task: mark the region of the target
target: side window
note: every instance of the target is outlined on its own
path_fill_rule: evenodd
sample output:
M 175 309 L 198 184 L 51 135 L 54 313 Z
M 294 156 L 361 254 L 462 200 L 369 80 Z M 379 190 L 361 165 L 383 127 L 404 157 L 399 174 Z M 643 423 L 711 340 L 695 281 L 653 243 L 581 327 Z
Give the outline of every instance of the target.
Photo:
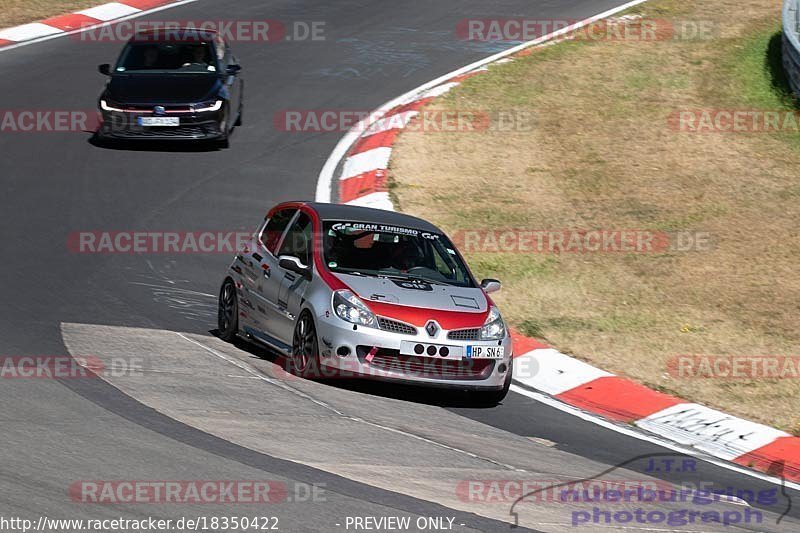
M 304 265 L 310 265 L 311 257 L 312 233 L 312 225 L 310 217 L 302 212 L 291 227 L 285 238 L 277 255 L 288 255 L 298 257 Z
M 440 241 L 431 241 L 429 244 L 430 250 L 433 256 L 435 268 L 444 278 L 464 283 L 469 281 L 466 275 L 456 265 L 453 259 L 455 253 L 453 249 Z
M 433 254 L 435 266 L 437 271 L 444 276 L 448 278 L 452 278 L 453 274 L 451 267 L 447 264 L 442 256 L 435 252 Z
M 260 239 L 266 249 L 274 254 L 276 247 L 281 236 L 297 210 L 293 209 L 285 209 L 277 212 L 271 217 L 261 235 Z

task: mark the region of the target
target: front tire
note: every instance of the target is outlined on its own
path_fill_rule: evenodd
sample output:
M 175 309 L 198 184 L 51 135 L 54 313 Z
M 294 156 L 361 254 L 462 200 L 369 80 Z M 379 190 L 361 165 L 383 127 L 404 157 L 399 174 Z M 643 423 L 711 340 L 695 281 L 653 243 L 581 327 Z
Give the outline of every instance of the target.
M 219 149 L 226 149 L 230 147 L 229 133 L 227 131 L 221 138 L 216 141 L 216 144 Z
M 225 149 L 229 148 L 230 144 L 230 134 L 232 130 L 232 127 L 229 127 L 231 116 L 230 108 L 226 106 L 226 111 L 222 120 L 220 124 L 220 130 L 224 133 L 217 139 L 216 144 L 219 149 Z
M 218 323 L 219 337 L 226 342 L 232 342 L 236 337 L 238 333 L 238 301 L 234 282 L 229 277 L 223 284 L 220 290 L 218 310 Z
M 502 402 L 509 392 L 513 377 L 513 360 L 509 360 L 509 367 L 504 382 L 503 388 L 499 390 L 487 391 L 483 391 L 476 393 L 476 404 L 481 407 L 493 407 Z
M 290 371 L 294 374 L 307 379 L 319 378 L 319 369 L 320 365 L 319 354 L 319 347 L 314 322 L 311 313 L 303 310 L 296 324 L 293 336 L 291 358 L 289 362 Z
M 244 87 L 245 85 L 243 80 L 239 79 L 240 84 L 239 103 L 237 111 L 237 119 L 234 125 L 236 127 L 241 126 L 243 122 L 243 118 Z

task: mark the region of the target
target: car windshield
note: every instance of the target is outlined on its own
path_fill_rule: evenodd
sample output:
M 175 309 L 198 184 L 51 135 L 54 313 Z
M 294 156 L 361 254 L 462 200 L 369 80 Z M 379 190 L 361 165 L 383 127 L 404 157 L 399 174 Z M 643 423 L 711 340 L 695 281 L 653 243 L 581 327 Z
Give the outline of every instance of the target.
M 324 223 L 324 258 L 329 269 L 334 272 L 349 274 L 423 280 L 432 283 L 471 287 L 475 286 L 466 266 L 447 237 L 438 233 L 431 233 L 409 228 L 372 223 L 362 223 L 343 221 L 329 221 Z
M 206 41 L 181 43 L 172 42 L 164 43 L 142 42 L 131 42 L 124 49 L 115 70 L 119 72 L 156 73 L 170 72 L 205 73 L 216 73 L 217 69 L 212 45 Z

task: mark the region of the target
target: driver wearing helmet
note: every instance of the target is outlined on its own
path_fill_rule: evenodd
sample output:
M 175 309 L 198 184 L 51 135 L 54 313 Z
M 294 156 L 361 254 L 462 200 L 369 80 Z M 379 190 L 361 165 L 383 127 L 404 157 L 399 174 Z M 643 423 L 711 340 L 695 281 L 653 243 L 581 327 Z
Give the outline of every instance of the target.
M 398 242 L 389 246 L 390 266 L 402 272 L 406 272 L 410 269 L 422 265 L 422 258 L 417 247 L 413 243 L 400 235 Z

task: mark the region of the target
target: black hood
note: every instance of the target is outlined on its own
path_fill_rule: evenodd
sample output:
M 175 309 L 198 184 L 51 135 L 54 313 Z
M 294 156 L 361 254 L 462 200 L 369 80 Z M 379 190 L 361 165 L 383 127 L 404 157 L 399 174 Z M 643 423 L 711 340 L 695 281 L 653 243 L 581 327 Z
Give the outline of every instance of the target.
M 112 76 L 107 88 L 109 98 L 114 102 L 127 104 L 146 103 L 158 104 L 163 103 L 187 104 L 207 101 L 216 98 L 221 87 L 222 83 L 218 76 L 210 74 L 203 74 L 199 75 L 189 74 L 160 75 L 156 74 L 125 74 Z

